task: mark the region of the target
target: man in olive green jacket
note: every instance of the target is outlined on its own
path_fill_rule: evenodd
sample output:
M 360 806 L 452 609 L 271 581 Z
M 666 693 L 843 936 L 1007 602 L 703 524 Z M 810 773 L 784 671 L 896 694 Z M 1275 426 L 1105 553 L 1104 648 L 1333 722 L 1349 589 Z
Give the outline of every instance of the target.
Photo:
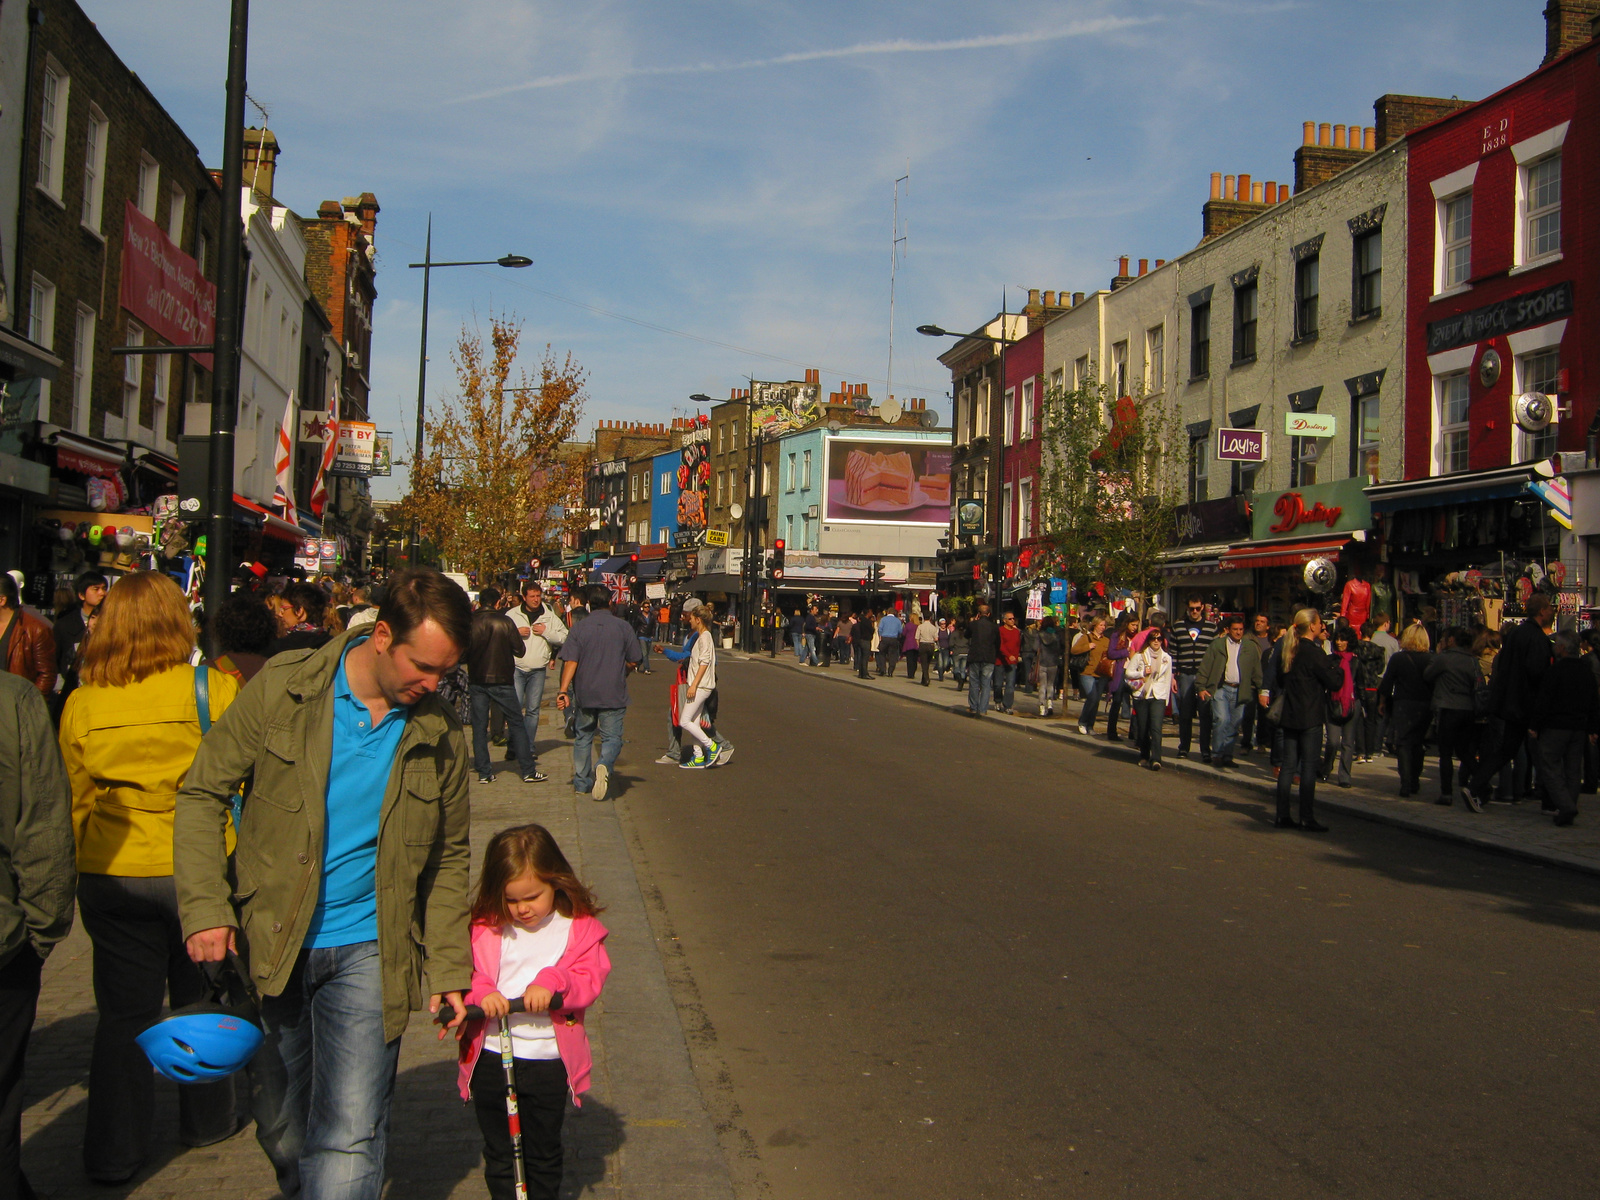
M 430 1012 L 446 1000 L 462 1019 L 461 993 L 470 986 L 468 752 L 456 714 L 433 694 L 441 677 L 453 670 L 470 636 L 470 606 L 462 590 L 438 572 L 417 569 L 395 576 L 376 621 L 315 649 L 281 653 L 258 673 L 203 741 L 175 807 L 174 868 L 183 927 L 193 959 L 218 962 L 235 946 L 260 1000 L 266 1041 L 253 1063 L 257 1132 L 285 1196 L 321 1200 L 376 1200 L 382 1186 L 389 1109 L 401 1034 L 428 992 Z M 236 854 L 230 866 L 223 841 L 235 787 L 248 781 Z
M 1260 700 L 1263 679 L 1260 648 L 1253 638 L 1244 637 L 1244 620 L 1242 614 L 1231 614 L 1223 624 L 1223 635 L 1213 638 L 1202 659 L 1196 678 L 1196 686 L 1200 701 L 1212 705 L 1213 731 L 1212 763 L 1220 770 L 1234 766 L 1235 743 L 1244 712 Z
M 27 679 L 0 670 L 0 1197 L 28 1197 L 34 1195 L 19 1166 L 23 1067 L 38 997 L 43 959 L 71 931 L 77 861 L 71 824 L 71 791 L 47 707 L 39 690 Z

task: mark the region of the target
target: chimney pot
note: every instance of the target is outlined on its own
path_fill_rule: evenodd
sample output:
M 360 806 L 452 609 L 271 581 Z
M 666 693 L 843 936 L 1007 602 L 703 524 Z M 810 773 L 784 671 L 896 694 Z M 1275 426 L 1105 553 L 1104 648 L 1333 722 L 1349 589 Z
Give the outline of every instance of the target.
M 1241 173 L 1237 180 L 1237 200 L 1243 204 L 1251 201 L 1251 175 Z
M 1265 186 L 1265 194 L 1264 199 L 1266 204 L 1271 205 L 1278 203 L 1279 195 L 1279 185 L 1274 181 L 1269 181 Z
M 1044 307 L 1048 309 L 1055 307 L 1056 292 L 1052 290 L 1046 290 L 1043 294 L 1043 301 Z
M 1142 258 L 1138 260 L 1138 275 L 1142 277 L 1148 273 L 1148 259 Z
M 1072 305 L 1075 307 L 1083 302 L 1085 297 L 1085 293 L 1079 292 L 1074 292 L 1072 295 Z
M 1037 307 L 1040 303 L 1040 289 L 1035 288 L 1031 288 L 1028 293 L 1029 297 L 1029 307 Z
M 1322 122 L 1319 126 L 1318 146 L 1323 147 L 1331 147 L 1332 143 L 1332 127 L 1330 123 Z
M 1253 186 L 1252 199 L 1252 203 L 1259 204 L 1264 204 L 1264 185 L 1260 182 L 1256 182 Z
M 1129 266 L 1130 260 L 1128 256 L 1123 256 L 1118 259 L 1119 265 L 1118 275 L 1125 278 L 1129 273 Z
M 1310 146 L 1315 144 L 1315 127 L 1312 121 L 1307 121 L 1303 123 L 1303 146 Z
M 1364 144 L 1363 147 L 1365 151 L 1371 152 L 1376 149 L 1376 131 L 1375 127 L 1365 127 L 1363 131 Z
M 1159 269 L 1161 267 L 1165 265 L 1166 260 L 1159 258 L 1155 260 L 1155 267 Z
M 1230 200 L 1235 199 L 1236 195 L 1236 178 L 1232 175 L 1224 175 L 1223 199 Z
M 1333 127 L 1333 148 L 1346 148 L 1346 126 L 1343 124 L 1335 124 Z
M 1210 199 L 1214 200 L 1221 199 L 1222 187 L 1222 174 L 1219 172 L 1212 172 L 1210 176 Z

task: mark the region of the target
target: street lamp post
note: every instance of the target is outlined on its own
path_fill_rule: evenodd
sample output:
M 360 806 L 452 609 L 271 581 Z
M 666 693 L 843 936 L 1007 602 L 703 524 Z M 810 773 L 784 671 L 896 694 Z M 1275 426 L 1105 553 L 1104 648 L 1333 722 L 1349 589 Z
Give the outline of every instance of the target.
M 428 359 L 428 322 L 431 270 L 444 267 L 470 267 L 494 265 L 507 268 L 524 268 L 533 264 L 527 256 L 509 254 L 495 260 L 454 261 L 438 262 L 431 260 L 431 212 L 428 217 L 424 262 L 408 264 L 410 268 L 423 270 L 423 282 L 415 449 L 412 458 L 413 479 L 422 462 L 424 443 L 425 392 L 426 367 Z M 417 566 L 420 556 L 420 526 L 414 519 L 412 526 L 410 552 L 410 565 Z
M 1017 344 L 1017 340 L 1006 337 L 1009 316 L 1003 293 L 1001 329 L 999 337 L 980 331 L 965 333 L 947 330 L 937 324 L 926 324 L 916 327 L 919 334 L 932 337 L 949 337 L 987 341 L 999 347 L 998 357 L 999 393 L 1003 403 L 1006 385 L 1006 350 L 1008 346 Z M 986 592 L 991 600 L 997 599 L 994 593 L 999 580 L 990 574 L 987 580 Z M 986 494 L 984 498 L 985 522 L 990 525 L 991 495 Z M 1000 546 L 1003 536 L 1003 530 L 995 538 L 996 549 Z M 985 430 L 985 437 L 992 434 L 992 430 Z

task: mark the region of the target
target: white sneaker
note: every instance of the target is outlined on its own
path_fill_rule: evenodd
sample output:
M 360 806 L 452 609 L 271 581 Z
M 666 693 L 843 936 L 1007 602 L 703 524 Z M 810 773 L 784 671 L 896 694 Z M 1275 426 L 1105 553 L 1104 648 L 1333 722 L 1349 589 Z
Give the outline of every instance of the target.
M 680 759 L 669 754 L 664 754 L 655 760 L 655 763 L 661 765 L 679 765 Z
M 609 769 L 603 764 L 596 766 L 595 782 L 591 790 L 591 797 L 596 801 L 603 801 L 606 797 L 609 779 Z
M 720 766 L 725 764 L 730 761 L 735 749 L 730 744 L 722 743 L 719 746 L 719 750 L 715 761 L 715 765 Z

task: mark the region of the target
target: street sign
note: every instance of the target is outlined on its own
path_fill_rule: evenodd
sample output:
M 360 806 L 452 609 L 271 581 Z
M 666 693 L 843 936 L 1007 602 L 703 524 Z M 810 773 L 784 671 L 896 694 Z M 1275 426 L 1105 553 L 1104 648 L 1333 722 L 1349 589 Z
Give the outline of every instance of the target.
M 710 546 L 716 546 L 725 547 L 729 545 L 729 532 L 722 530 L 708 530 L 705 534 L 705 543 Z
M 1217 458 L 1222 461 L 1260 462 L 1264 460 L 1267 434 L 1265 430 L 1223 428 L 1218 431 Z
M 1285 432 L 1290 436 L 1298 437 L 1331 438 L 1336 435 L 1337 423 L 1335 414 L 1307 413 L 1291 413 L 1285 414 Z

